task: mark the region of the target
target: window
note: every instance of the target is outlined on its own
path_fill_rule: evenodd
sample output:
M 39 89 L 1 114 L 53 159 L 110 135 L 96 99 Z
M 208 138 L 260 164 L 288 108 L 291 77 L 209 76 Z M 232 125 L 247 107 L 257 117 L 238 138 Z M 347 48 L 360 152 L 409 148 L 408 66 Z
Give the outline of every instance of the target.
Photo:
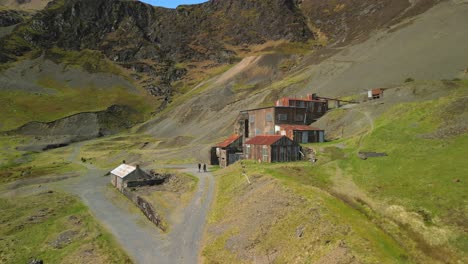
M 255 115 L 249 115 L 249 122 L 255 122 Z
M 256 128 L 255 131 L 255 135 L 253 136 L 261 135 L 262 133 L 262 131 L 260 129 Z
M 250 145 L 246 145 L 245 155 L 246 157 L 244 158 L 248 159 L 250 154 L 250 148 L 251 146 Z
M 288 115 L 286 114 L 278 114 L 277 118 L 278 116 L 278 121 L 287 121 L 288 119 Z
M 303 121 L 304 117 L 302 114 L 296 114 L 295 117 L 295 121 Z
M 267 113 L 266 116 L 266 121 L 268 122 L 272 122 L 273 121 L 273 117 L 272 113 Z
M 263 146 L 262 153 L 262 161 L 264 162 L 268 162 L 269 153 L 268 152 L 268 146 Z

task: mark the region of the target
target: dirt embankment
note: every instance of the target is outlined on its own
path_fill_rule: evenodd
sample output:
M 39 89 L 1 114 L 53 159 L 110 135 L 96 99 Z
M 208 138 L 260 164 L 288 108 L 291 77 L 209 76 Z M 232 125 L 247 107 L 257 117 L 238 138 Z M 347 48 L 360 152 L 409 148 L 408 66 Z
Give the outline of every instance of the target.
M 81 113 L 60 119 L 49 123 L 35 122 L 31 122 L 15 130 L 6 133 L 10 135 L 23 135 L 35 137 L 28 144 L 19 148 L 25 150 L 45 150 L 53 148 L 65 146 L 71 143 L 87 140 L 117 133 L 130 128 L 139 121 L 141 122 L 143 117 L 137 118 L 140 114 L 131 107 L 114 105 L 104 111 L 96 112 Z

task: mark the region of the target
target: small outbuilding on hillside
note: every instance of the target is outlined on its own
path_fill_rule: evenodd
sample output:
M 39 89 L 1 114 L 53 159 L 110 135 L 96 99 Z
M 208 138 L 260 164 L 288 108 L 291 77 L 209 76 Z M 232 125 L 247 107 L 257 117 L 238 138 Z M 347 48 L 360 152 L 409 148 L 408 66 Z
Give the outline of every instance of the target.
M 287 162 L 301 160 L 300 147 L 296 142 L 285 136 L 279 135 L 262 135 L 249 139 L 245 144 L 245 148 L 244 155 L 246 159 L 257 160 L 270 163 L 277 162 Z
M 243 138 L 238 135 L 233 135 L 228 138 L 222 142 L 218 144 L 212 149 L 211 156 L 211 165 L 219 165 L 222 167 L 226 167 L 232 164 L 241 159 L 242 155 L 243 145 Z
M 320 143 L 324 142 L 325 131 L 322 129 L 304 125 L 279 125 L 278 127 L 279 129 L 278 134 L 286 136 L 296 142 L 301 144 L 312 143 Z
M 112 185 L 122 192 L 124 188 L 129 187 L 133 187 L 147 185 L 151 185 L 156 184 L 163 180 L 159 179 L 155 179 L 149 174 L 142 170 L 138 165 L 134 166 L 128 165 L 124 163 L 119 166 L 110 172 L 111 174 L 111 181 Z

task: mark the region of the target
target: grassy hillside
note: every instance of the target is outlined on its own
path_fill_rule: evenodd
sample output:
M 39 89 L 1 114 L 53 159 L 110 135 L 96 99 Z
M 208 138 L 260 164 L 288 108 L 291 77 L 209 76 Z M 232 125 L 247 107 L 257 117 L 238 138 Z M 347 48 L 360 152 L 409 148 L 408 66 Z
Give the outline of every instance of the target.
M 465 182 L 468 171 L 466 164 L 466 152 L 468 148 L 466 99 L 468 83 L 464 81 L 446 82 L 445 96 L 405 103 L 396 103 L 387 98 L 385 111 L 380 111 L 372 101 L 360 107 L 376 117 L 372 124 L 362 125 L 359 134 L 323 144 L 312 144 L 307 146 L 317 151 L 319 163 L 313 165 L 303 162 L 284 164 L 258 164 L 249 162 L 244 165 L 252 185 L 241 175 L 242 169 L 239 164 L 217 172 L 217 195 L 206 233 L 206 241 L 203 255 L 208 262 L 221 262 L 224 258 L 234 262 L 252 263 L 261 259 L 271 262 L 328 263 L 438 263 L 467 261 L 468 235 L 466 231 L 467 208 L 466 199 L 467 188 Z M 331 112 L 323 118 L 333 123 L 352 115 L 359 116 L 363 114 L 351 108 Z M 357 156 L 358 151 L 383 152 L 389 156 L 362 160 Z M 427 88 L 423 93 L 430 94 Z
M 158 106 L 157 98 L 148 95 L 146 91 L 133 84 L 127 76 L 126 70 L 110 62 L 99 52 L 85 50 L 78 52 L 61 50 L 54 47 L 43 56 L 33 59 L 26 58 L 0 71 L 0 111 L 4 114 L 0 124 L 0 131 L 11 130 L 31 121 L 48 122 L 74 114 L 82 112 L 89 112 L 105 110 L 112 105 L 127 105 L 138 111 L 144 119 L 149 118 L 151 114 Z
M 317 187 L 328 185 L 320 170 L 306 163 L 263 165 L 247 162 L 246 169 L 252 183 L 248 184 L 247 179 L 240 175 L 241 169 L 240 164 L 217 172 L 217 198 L 209 220 L 203 256 L 208 264 L 226 261 L 232 262 L 253 263 L 260 261 L 280 263 L 327 263 L 331 260 L 338 260 L 342 263 L 387 263 L 406 262 L 409 254 L 388 235 L 377 227 L 366 217 L 343 202 Z
M 0 263 L 26 263 L 34 258 L 42 260 L 46 263 L 132 263 L 130 259 L 102 226 L 96 223 L 85 206 L 72 196 L 64 194 L 51 192 L 30 195 L 25 197 L 5 198 L 0 198 L 0 208 L 2 212 L 0 216 L 0 234 L 2 238 L 0 242 Z
M 17 146 L 21 145 L 30 140 L 32 138 L 24 137 L 0 136 L 0 184 L 20 180 L 25 180 L 45 176 L 49 176 L 51 179 L 58 176 L 67 174 L 70 176 L 75 176 L 84 169 L 83 167 L 71 162 L 66 158 L 71 155 L 71 149 L 57 149 L 42 153 L 26 152 L 17 150 Z

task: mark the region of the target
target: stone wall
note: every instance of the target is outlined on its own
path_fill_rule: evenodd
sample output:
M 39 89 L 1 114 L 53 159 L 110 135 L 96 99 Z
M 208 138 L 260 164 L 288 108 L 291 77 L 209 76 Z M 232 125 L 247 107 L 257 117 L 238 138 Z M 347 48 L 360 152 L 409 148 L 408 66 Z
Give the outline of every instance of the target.
M 159 228 L 163 231 L 166 231 L 167 229 L 165 222 L 163 221 L 161 216 L 159 215 L 150 202 L 147 201 L 133 192 L 128 188 L 124 188 L 122 192 L 125 196 L 133 202 L 143 213 L 147 218 Z
M 165 178 L 162 179 L 142 180 L 140 181 L 130 181 L 126 183 L 126 186 L 129 188 L 147 186 L 159 185 L 165 182 Z

